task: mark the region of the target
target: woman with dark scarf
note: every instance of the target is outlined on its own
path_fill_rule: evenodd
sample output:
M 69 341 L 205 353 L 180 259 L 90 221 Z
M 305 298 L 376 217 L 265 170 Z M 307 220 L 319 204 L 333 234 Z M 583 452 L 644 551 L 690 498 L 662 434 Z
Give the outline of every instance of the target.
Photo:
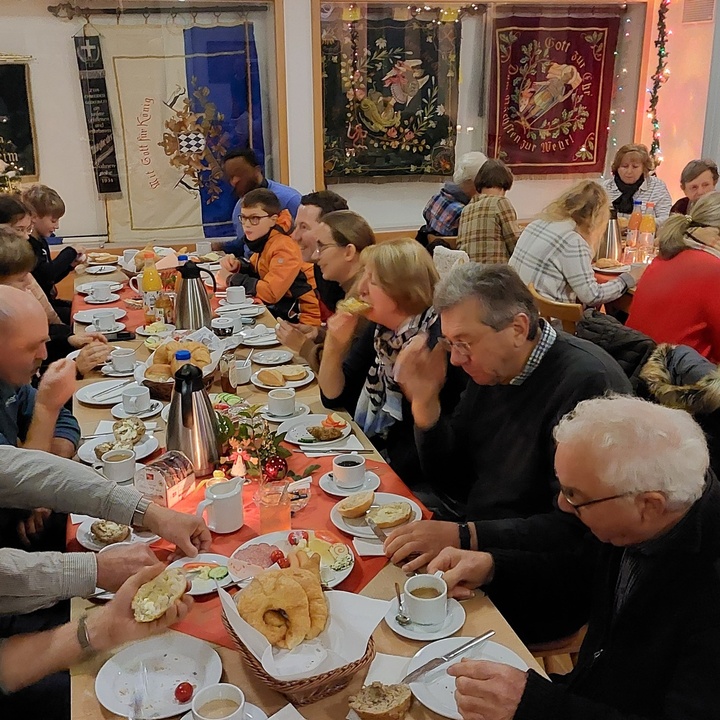
M 646 146 L 641 144 L 627 144 L 618 149 L 611 167 L 614 176 L 600 183 L 608 194 L 612 204 L 619 214 L 631 214 L 633 210 L 633 201 L 638 200 L 642 201 L 644 210 L 649 202 L 655 203 L 655 213 L 658 223 L 662 223 L 669 217 L 672 201 L 666 185 L 662 180 L 651 174 L 654 168 L 654 164 Z

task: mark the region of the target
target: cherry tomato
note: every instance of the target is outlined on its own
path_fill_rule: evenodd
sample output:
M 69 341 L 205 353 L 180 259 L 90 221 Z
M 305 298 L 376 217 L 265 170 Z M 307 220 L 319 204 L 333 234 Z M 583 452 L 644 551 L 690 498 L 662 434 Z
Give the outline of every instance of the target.
M 174 693 L 176 700 L 180 703 L 185 703 L 189 702 L 192 697 L 194 690 L 193 686 L 188 682 L 181 682 L 175 689 Z
M 271 553 L 270 559 L 272 563 L 276 563 L 280 564 L 280 561 L 286 559 L 284 554 L 281 550 L 277 549 Z
M 292 531 L 288 536 L 288 541 L 290 545 L 295 546 L 299 544 L 301 540 L 309 541 L 309 536 L 307 531 Z
M 281 568 L 286 568 L 290 567 L 290 561 L 288 558 L 284 557 L 277 561 L 278 566 Z

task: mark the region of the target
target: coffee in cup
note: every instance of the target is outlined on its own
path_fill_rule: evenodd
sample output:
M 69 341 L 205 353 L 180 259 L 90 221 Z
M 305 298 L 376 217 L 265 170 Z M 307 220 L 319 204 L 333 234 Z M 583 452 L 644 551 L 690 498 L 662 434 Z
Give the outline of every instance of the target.
M 279 417 L 289 416 L 295 413 L 296 405 L 295 390 L 291 388 L 279 389 L 273 390 L 268 393 L 268 410 L 269 414 Z
M 192 701 L 192 720 L 242 720 L 246 717 L 245 712 L 245 697 L 243 691 L 229 683 L 217 683 L 199 690 Z
M 129 483 L 134 480 L 136 461 L 136 455 L 134 451 L 126 449 L 111 450 L 103 454 L 99 463 L 93 464 L 96 470 L 101 468 L 104 476 L 109 480 L 118 484 Z
M 117 348 L 110 353 L 110 358 L 113 369 L 117 372 L 129 372 L 134 368 L 135 360 L 135 350 L 124 348 Z
M 365 458 L 356 454 L 337 455 L 333 460 L 333 478 L 336 485 L 340 488 L 350 489 L 362 485 L 365 480 L 366 473 Z
M 429 629 L 441 627 L 447 617 L 447 585 L 442 576 L 442 571 L 434 574 L 419 574 L 412 577 L 407 580 L 404 587 L 404 603 L 407 613 L 414 624 L 428 627 Z

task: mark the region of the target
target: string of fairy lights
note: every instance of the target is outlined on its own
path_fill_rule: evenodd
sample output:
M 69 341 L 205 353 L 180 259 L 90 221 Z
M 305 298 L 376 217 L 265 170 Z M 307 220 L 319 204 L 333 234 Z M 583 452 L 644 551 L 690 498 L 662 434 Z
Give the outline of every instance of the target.
M 661 140 L 660 123 L 657 112 L 660 89 L 669 78 L 670 72 L 668 65 L 668 54 L 667 45 L 672 32 L 667 25 L 667 17 L 671 0 L 662 0 L 658 11 L 657 30 L 657 37 L 654 44 L 657 50 L 657 63 L 655 71 L 651 78 L 651 86 L 648 90 L 649 96 L 649 102 L 647 116 L 650 121 L 652 130 L 652 141 L 650 149 L 650 154 L 657 166 L 663 161 L 661 149 Z

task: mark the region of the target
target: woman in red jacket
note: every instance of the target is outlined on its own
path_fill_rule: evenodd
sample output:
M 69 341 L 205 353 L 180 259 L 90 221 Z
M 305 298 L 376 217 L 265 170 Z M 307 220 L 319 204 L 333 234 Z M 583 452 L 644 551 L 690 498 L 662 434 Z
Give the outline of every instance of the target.
M 691 347 L 714 363 L 720 363 L 720 303 L 717 298 L 720 285 L 720 193 L 714 192 L 701 197 L 693 206 L 689 215 L 671 215 L 659 232 L 659 254 L 644 273 L 636 289 L 627 325 L 646 334 L 659 343 L 683 344 Z

